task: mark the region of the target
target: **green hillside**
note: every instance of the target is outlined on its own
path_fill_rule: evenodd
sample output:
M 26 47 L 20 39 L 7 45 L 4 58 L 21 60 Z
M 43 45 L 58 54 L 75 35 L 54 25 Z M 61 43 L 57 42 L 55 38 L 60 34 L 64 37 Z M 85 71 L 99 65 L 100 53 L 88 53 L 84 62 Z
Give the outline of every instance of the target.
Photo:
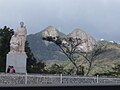
M 103 42 L 104 41 L 99 41 L 98 43 L 102 42 L 104 44 L 105 43 L 107 43 L 106 51 L 98 56 L 94 63 L 93 64 L 92 69 L 90 73 L 90 75 L 93 75 L 97 73 L 105 73 L 112 70 L 112 67 L 116 65 L 116 64 L 120 64 L 120 45 L 116 43 L 112 43 L 105 41 Z M 74 67 L 72 63 L 68 60 L 64 61 L 58 61 L 60 60 L 54 61 L 50 60 L 52 61 L 50 61 L 46 63 L 47 65 L 47 67 L 49 67 L 55 63 L 61 65 L 63 65 L 64 69 L 66 69 L 66 70 Z M 77 60 L 77 64 L 79 65 L 83 64 L 81 65 L 85 66 L 85 69 L 84 69 L 86 72 L 88 64 L 83 57 L 79 57 Z
M 27 36 L 27 40 L 29 43 L 30 47 L 32 50 L 35 57 L 42 60 L 66 60 L 67 59 L 65 55 L 62 53 L 60 51 L 59 47 L 55 45 L 55 44 L 50 42 L 44 41 L 42 39 L 43 35 L 42 37 L 42 32 L 46 31 L 44 30 L 40 32 L 35 34 L 31 34 Z M 57 30 L 57 31 L 59 35 L 59 36 L 64 37 L 66 37 L 66 35 L 62 33 Z

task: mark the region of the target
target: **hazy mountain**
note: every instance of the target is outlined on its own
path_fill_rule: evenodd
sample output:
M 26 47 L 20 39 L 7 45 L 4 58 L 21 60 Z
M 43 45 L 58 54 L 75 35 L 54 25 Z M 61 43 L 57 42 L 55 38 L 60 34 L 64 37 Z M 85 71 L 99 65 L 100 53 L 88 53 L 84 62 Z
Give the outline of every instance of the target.
M 29 43 L 30 48 L 32 49 L 33 53 L 35 56 L 37 58 L 41 60 L 65 60 L 67 59 L 65 55 L 58 50 L 60 50 L 58 46 L 51 42 L 41 40 L 43 39 L 41 38 L 49 34 L 50 35 L 55 36 L 59 35 L 57 36 L 65 37 L 66 35 L 61 32 L 59 32 L 56 28 L 52 26 L 49 26 L 43 30 L 42 31 L 35 34 L 31 34 L 27 36 L 27 40 Z
M 96 42 L 96 40 L 91 36 L 85 32 L 79 29 L 75 29 L 74 31 L 67 35 L 66 35 L 63 33 L 58 31 L 55 27 L 51 26 L 46 27 L 45 29 L 38 33 L 29 35 L 28 34 L 27 39 L 29 43 L 30 47 L 32 50 L 36 58 L 44 60 L 66 60 L 67 58 L 64 54 L 59 51 L 60 50 L 58 46 L 51 42 L 45 41 L 42 40 L 42 37 L 49 36 L 53 36 L 53 37 L 57 36 L 64 37 L 78 37 L 82 39 L 82 40 L 86 40 L 88 41 L 84 43 L 81 45 L 85 48 L 83 48 L 84 50 L 88 49 L 86 50 L 90 49 L 89 50 L 93 48 L 93 47 Z

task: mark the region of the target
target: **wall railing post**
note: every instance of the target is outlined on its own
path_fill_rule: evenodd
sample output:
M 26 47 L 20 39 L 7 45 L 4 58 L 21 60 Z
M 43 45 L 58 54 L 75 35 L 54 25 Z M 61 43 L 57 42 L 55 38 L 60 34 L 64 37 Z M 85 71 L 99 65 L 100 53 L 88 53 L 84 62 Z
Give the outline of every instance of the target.
M 28 76 L 26 72 L 25 77 L 25 84 L 27 84 L 27 76 Z
M 60 82 L 62 85 L 62 74 L 60 74 Z
M 97 75 L 97 83 L 99 83 L 99 75 Z

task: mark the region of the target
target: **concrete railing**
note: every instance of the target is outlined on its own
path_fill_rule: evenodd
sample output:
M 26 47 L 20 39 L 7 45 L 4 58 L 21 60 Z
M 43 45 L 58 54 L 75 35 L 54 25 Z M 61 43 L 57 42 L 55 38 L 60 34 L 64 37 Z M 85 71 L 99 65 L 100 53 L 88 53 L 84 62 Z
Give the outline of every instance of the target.
M 3 85 L 3 84 L 14 85 L 24 84 L 31 85 L 36 85 L 47 84 L 45 85 L 50 84 L 58 84 L 56 85 L 63 84 L 67 84 L 65 85 L 69 84 L 67 85 L 71 84 L 75 85 L 75 84 L 79 85 L 84 84 L 93 84 L 91 85 L 98 84 L 120 84 L 120 78 L 105 78 L 97 76 L 98 77 L 90 77 L 74 76 L 63 76 L 62 74 L 58 75 L 44 74 L 26 74 L 28 73 L 24 74 L 13 74 L 5 73 L 1 73 L 0 76 L 0 84 Z

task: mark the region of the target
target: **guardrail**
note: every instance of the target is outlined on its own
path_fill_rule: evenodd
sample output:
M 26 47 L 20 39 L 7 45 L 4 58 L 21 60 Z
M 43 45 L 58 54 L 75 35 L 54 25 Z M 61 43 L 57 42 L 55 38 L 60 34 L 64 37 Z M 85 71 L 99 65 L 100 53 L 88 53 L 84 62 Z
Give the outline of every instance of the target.
M 61 74 L 60 75 L 46 74 L 26 74 L 28 73 L 24 74 L 13 74 L 5 73 L 1 73 L 0 76 L 0 84 L 2 85 L 4 84 L 13 85 L 26 84 L 29 85 L 27 84 L 34 85 L 38 84 L 36 85 L 47 84 L 45 85 L 50 84 L 66 84 L 66 85 L 72 84 L 76 85 L 75 84 L 79 85 L 78 84 L 80 85 L 83 84 L 94 84 L 92 85 L 97 84 L 120 84 L 120 78 L 107 78 L 99 77 L 97 74 L 97 77 L 91 77 L 75 76 L 65 76 Z

